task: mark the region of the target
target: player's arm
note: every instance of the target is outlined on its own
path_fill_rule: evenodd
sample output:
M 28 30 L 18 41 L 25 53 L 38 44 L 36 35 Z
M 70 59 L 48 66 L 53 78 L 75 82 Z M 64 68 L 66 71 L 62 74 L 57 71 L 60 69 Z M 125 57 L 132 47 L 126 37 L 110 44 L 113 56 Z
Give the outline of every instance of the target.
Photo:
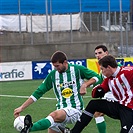
M 99 73 L 100 78 L 99 81 L 94 83 L 92 87 L 98 86 L 97 85 L 102 83 L 105 78 L 102 73 Z
M 103 97 L 105 93 L 109 91 L 108 82 L 108 78 L 107 78 L 101 83 L 103 84 L 99 84 L 95 86 L 92 90 L 92 97 L 95 98 L 102 98 Z
M 52 88 L 52 82 L 50 77 L 52 76 L 47 76 L 46 78 L 41 84 L 38 88 L 39 89 L 36 89 L 28 99 L 19 107 L 14 110 L 14 116 L 15 118 L 19 116 L 21 112 L 34 102 L 36 101 L 44 94 L 49 90 Z
M 41 96 L 42 98 L 42 94 L 43 95 L 52 88 L 53 88 L 52 83 L 52 81 L 51 76 L 52 78 L 51 74 L 51 72 L 45 79 L 42 83 L 38 88 L 39 89 L 37 89 L 32 93 L 32 97 L 34 101 L 38 100 Z
M 88 87 L 96 82 L 96 79 L 94 78 L 93 78 L 89 79 L 89 80 L 84 82 L 81 86 L 80 89 L 80 93 L 81 95 L 85 95 L 87 93 L 87 89 L 86 91 L 87 87 Z
M 100 76 L 95 72 L 85 67 L 81 66 L 80 69 L 80 71 L 82 79 L 87 79 L 82 85 L 80 89 L 80 94 L 83 95 L 87 93 L 86 88 L 89 87 L 91 87 L 89 86 L 99 81 L 100 80 Z
M 21 112 L 31 104 L 35 101 L 30 97 L 31 98 L 29 98 L 19 107 L 14 110 L 14 116 L 15 118 L 19 116 L 20 115 L 20 111 Z

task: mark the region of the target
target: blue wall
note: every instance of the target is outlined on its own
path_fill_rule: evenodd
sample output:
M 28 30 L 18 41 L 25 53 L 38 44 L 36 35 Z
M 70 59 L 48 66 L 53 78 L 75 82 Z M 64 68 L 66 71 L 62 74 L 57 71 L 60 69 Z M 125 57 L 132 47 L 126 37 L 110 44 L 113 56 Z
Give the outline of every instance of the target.
M 51 0 L 47 0 L 48 2 L 48 13 L 50 13 L 50 1 L 51 1 L 52 8 L 52 14 L 58 14 L 75 13 L 80 12 L 80 2 L 81 4 L 81 8 L 82 12 L 101 12 L 108 11 L 108 0 Z M 45 10 L 46 5 L 44 4 L 46 3 L 45 0 L 20 0 L 21 14 L 30 14 L 31 11 L 34 14 L 46 14 L 46 8 Z M 0 0 L 0 5 L 1 9 L 0 10 L 0 14 L 17 14 L 19 13 L 18 8 L 19 10 L 18 3 L 19 0 Z M 120 9 L 120 5 L 119 1 L 121 0 L 110 0 L 110 6 L 111 12 L 118 11 L 119 13 Z M 122 9 L 125 13 L 126 12 L 130 11 L 130 0 L 122 0 Z

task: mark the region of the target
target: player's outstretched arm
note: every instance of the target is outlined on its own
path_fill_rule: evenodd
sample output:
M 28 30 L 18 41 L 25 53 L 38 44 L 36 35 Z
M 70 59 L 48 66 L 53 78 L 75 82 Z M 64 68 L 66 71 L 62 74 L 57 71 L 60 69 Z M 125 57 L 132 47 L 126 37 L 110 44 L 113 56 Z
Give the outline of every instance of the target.
M 30 97 L 30 98 L 25 101 L 22 105 L 14 110 L 14 116 L 16 119 L 19 115 L 20 117 L 20 113 L 31 104 L 35 101 Z

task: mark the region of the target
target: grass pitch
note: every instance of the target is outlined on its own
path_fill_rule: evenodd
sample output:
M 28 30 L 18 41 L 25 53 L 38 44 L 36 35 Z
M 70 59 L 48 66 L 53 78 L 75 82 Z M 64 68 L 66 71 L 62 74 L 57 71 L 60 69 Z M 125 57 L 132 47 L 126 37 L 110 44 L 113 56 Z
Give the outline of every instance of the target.
M 14 118 L 13 113 L 15 108 L 19 107 L 27 98 L 27 97 L 31 95 L 34 90 L 39 86 L 42 81 L 43 80 L 31 80 L 29 81 L 18 81 L 4 82 L 0 82 L 0 133 L 19 133 L 14 129 L 13 124 Z M 51 112 L 57 108 L 55 107 L 56 103 L 55 97 L 53 92 L 52 90 L 48 92 L 43 96 L 43 99 L 40 99 L 36 102 L 30 106 L 20 114 L 23 115 L 29 114 L 32 116 L 33 122 L 45 117 Z M 117 120 L 112 119 L 106 116 L 105 116 L 107 128 L 107 133 L 119 133 L 120 131 L 120 122 Z M 98 133 L 96 126 L 94 118 L 89 125 L 83 130 L 83 133 Z M 88 92 L 84 98 L 85 107 L 89 101 L 91 100 L 91 89 L 88 88 Z M 35 133 L 47 133 L 47 130 L 42 130 L 44 131 L 39 131 Z M 69 128 L 73 127 L 72 123 L 71 125 L 68 125 Z M 53 99 L 48 99 L 51 98 Z

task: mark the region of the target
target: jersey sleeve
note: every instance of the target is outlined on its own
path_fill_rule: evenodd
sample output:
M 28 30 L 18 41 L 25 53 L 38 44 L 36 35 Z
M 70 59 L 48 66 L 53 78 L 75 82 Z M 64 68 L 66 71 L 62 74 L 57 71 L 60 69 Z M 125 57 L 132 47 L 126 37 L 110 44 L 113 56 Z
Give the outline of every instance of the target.
M 49 74 L 45 79 L 40 85 L 41 86 L 37 86 L 39 87 L 32 93 L 32 96 L 36 98 L 38 100 L 41 96 L 42 98 L 43 93 L 44 94 L 52 88 L 52 83 L 51 74 Z
M 88 80 L 92 78 L 93 78 L 97 81 L 95 82 L 100 82 L 98 81 L 102 79 L 100 77 L 99 75 L 100 74 L 98 74 L 92 70 L 89 69 L 83 66 L 79 66 L 79 68 L 82 80 L 83 79 L 87 79 Z
M 104 79 L 103 75 L 101 74 L 103 73 L 99 73 L 99 81 L 93 84 L 93 87 L 97 86 L 97 85 L 102 83 Z
M 102 98 L 106 92 L 111 91 L 109 90 L 108 81 L 110 79 L 107 78 L 105 79 L 104 79 L 102 83 L 95 86 L 92 90 L 92 97 L 94 98 L 98 98 L 98 97 Z
M 110 91 L 108 84 L 108 82 L 109 78 L 105 78 L 101 84 L 100 86 L 104 89 L 105 93 L 109 91 Z

